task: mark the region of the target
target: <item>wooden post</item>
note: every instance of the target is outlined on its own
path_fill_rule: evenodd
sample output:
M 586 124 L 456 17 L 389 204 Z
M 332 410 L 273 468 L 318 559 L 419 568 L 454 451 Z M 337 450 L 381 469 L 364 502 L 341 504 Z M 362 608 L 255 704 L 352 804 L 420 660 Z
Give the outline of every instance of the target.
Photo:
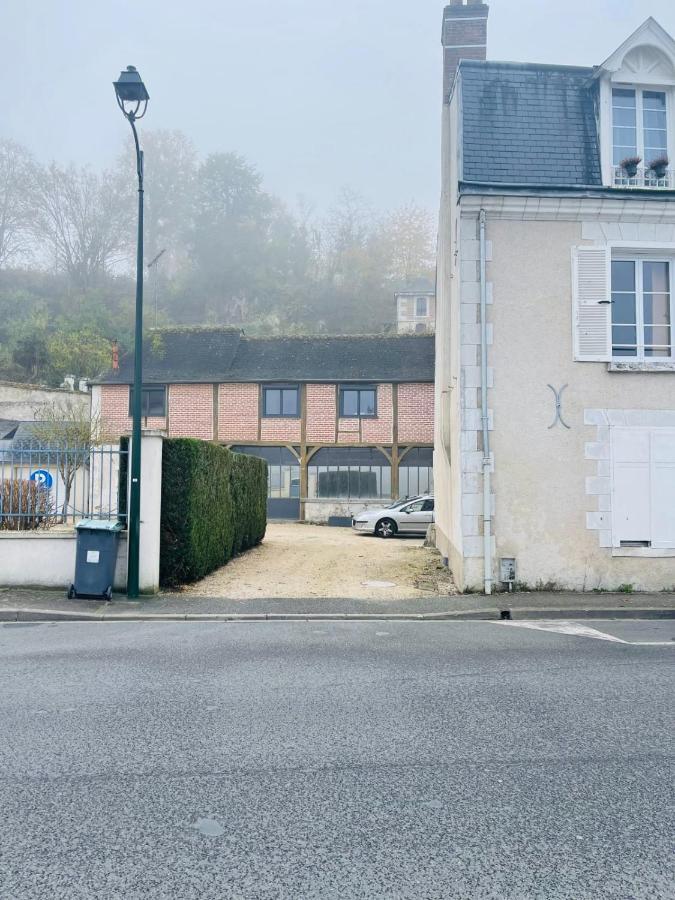
M 392 384 L 392 411 L 393 419 L 392 440 L 391 463 L 391 489 L 392 499 L 398 499 L 399 495 L 399 457 L 398 434 L 398 383 Z
M 301 415 L 301 439 L 300 462 L 300 501 L 299 518 L 301 522 L 305 522 L 305 502 L 307 497 L 308 487 L 308 469 L 306 428 L 307 422 L 307 384 L 300 384 L 300 391 Z
M 219 438 L 219 384 L 215 383 L 213 385 L 213 408 L 212 415 L 213 437 L 213 442 L 218 442 Z

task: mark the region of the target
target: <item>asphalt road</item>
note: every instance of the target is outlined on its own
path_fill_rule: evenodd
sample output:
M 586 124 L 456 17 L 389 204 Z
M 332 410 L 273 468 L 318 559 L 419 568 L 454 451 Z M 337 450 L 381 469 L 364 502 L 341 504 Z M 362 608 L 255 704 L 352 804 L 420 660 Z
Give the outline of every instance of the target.
M 23 898 L 342 898 L 528 898 L 584 900 L 675 897 L 674 748 L 675 621 L 594 622 L 551 624 L 366 622 L 225 624 L 88 623 L 4 624 L 0 629 L 0 897 Z

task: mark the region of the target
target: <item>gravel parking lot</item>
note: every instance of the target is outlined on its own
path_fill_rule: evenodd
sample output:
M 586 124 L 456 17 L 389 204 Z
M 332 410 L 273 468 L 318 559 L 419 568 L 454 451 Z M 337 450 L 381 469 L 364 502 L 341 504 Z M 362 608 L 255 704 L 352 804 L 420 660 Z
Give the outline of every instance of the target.
M 423 546 L 423 540 L 415 538 L 395 538 L 383 540 L 372 536 L 355 534 L 351 529 L 326 527 L 296 523 L 270 523 L 263 544 L 233 560 L 229 564 L 184 590 L 187 594 L 231 599 L 274 598 L 326 598 L 383 599 L 438 596 L 456 592 L 449 573 L 435 550 Z

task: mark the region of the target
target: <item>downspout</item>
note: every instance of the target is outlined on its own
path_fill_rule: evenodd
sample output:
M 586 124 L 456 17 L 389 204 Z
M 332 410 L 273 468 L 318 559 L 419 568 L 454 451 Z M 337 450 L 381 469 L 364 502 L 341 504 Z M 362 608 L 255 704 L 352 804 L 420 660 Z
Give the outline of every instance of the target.
M 492 545 L 491 477 L 491 467 L 488 412 L 488 400 L 487 309 L 486 266 L 486 241 L 485 237 L 486 219 L 485 209 L 481 209 L 479 216 L 480 240 L 480 309 L 481 341 L 481 412 L 483 447 L 482 473 L 483 477 L 483 547 L 484 569 L 484 591 L 486 595 L 492 594 L 493 576 Z

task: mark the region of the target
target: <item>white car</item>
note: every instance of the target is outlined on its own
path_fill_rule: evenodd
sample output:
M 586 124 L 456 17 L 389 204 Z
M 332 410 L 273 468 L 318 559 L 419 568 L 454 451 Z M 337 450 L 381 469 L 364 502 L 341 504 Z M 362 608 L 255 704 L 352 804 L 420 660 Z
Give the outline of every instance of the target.
M 398 534 L 415 534 L 424 535 L 429 527 L 434 521 L 434 498 L 430 494 L 399 501 L 387 507 L 365 510 L 355 516 L 352 520 L 352 526 L 355 531 L 366 534 L 374 534 L 383 538 L 393 537 Z

